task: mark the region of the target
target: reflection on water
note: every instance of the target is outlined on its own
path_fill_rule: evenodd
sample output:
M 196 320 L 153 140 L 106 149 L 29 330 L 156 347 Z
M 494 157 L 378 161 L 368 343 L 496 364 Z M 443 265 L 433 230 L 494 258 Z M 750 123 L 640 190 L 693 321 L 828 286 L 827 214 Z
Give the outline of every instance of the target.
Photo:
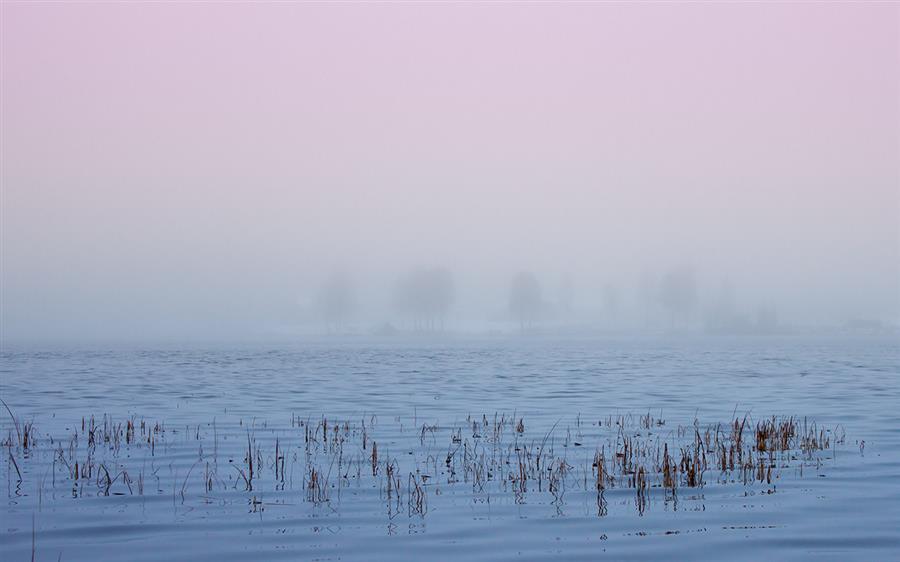
M 690 558 L 713 558 L 721 546 L 739 558 L 766 548 L 779 558 L 884 558 L 900 546 L 898 492 L 894 479 L 900 467 L 897 342 L 872 340 L 610 340 L 558 341 L 514 340 L 395 343 L 388 341 L 324 341 L 282 347 L 175 349 L 6 349 L 3 354 L 2 395 L 17 419 L 2 411 L 7 499 L 0 545 L 15 559 L 51 559 L 96 559 L 129 548 L 129 559 L 266 558 L 367 559 L 387 557 L 404 560 L 462 555 L 481 560 L 555 557 L 593 559 L 603 552 L 616 558 L 662 556 L 676 548 Z

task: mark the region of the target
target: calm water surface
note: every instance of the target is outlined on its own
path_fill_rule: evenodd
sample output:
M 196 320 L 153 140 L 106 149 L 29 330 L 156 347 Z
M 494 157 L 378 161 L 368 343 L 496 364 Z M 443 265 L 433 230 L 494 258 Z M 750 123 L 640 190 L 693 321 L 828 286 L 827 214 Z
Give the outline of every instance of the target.
M 749 339 L 449 339 L 441 341 L 327 340 L 278 346 L 37 347 L 5 346 L 2 355 L 0 394 L 20 421 L 18 430 L 4 409 L 0 429 L 6 456 L 0 469 L 6 492 L 0 546 L 2 560 L 50 560 L 262 560 L 416 560 L 461 557 L 472 560 L 704 558 L 900 560 L 900 353 L 897 340 L 793 337 Z M 635 491 L 626 485 L 610 486 L 601 512 L 591 470 L 592 455 L 603 448 L 610 454 L 628 431 L 646 442 L 687 443 L 695 431 L 746 416 L 752 425 L 775 414 L 814 420 L 836 443 L 814 456 L 791 454 L 779 459 L 772 482 L 746 481 L 709 467 L 702 486 L 678 488 L 677 499 L 666 493 L 653 473 L 646 507 L 636 510 Z M 524 491 L 511 484 L 515 463 L 497 463 L 490 475 L 464 471 L 465 457 L 503 452 L 480 423 L 500 421 L 505 451 L 544 449 L 566 466 L 563 484 L 532 480 Z M 88 444 L 91 415 L 106 436 L 133 419 L 136 436 Z M 385 464 L 371 471 L 371 443 L 376 441 L 382 463 L 395 463 L 401 498 L 387 492 Z M 322 497 L 309 497 L 309 467 L 321 470 Z M 308 433 L 319 431 L 323 418 L 340 432 L 309 444 Z M 90 476 L 73 480 L 73 461 L 92 466 Z M 257 473 L 248 487 L 248 440 Z M 32 442 L 24 449 L 19 434 L 32 422 Z M 328 438 L 343 440 L 341 452 L 329 451 Z M 414 481 L 421 484 L 422 503 L 413 502 Z M 640 419 L 649 413 L 653 421 L 643 428 Z

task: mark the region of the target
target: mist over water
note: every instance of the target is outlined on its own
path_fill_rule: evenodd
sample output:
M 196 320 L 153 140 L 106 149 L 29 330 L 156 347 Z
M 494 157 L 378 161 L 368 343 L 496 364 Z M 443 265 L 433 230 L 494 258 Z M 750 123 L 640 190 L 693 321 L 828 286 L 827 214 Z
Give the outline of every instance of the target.
M 890 560 L 900 550 L 900 132 L 900 3 L 755 2 L 1 2 L 0 12 L 0 487 L 0 558 L 43 560 L 442 560 L 655 559 Z
M 31 6 L 19 3 L 3 7 L 2 328 L 7 340 L 292 338 L 305 333 L 420 331 L 475 332 L 521 330 L 524 310 L 511 308 L 514 278 L 531 275 L 541 294 L 527 316 L 531 330 L 683 331 L 741 333 L 820 329 L 896 330 L 900 313 L 900 203 L 897 14 L 893 5 L 765 6 L 639 5 L 409 6 L 241 5 Z M 444 294 L 433 303 L 413 277 L 427 271 L 442 271 Z

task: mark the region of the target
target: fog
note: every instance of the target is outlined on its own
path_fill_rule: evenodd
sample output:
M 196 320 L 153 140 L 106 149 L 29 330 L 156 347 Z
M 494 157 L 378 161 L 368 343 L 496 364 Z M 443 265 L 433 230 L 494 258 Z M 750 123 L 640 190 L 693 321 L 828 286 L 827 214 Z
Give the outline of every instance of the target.
M 269 4 L 46 4 L 2 4 L 2 272 L 2 340 L 139 340 L 287 339 L 315 334 L 680 332 L 747 335 L 818 330 L 895 330 L 900 319 L 900 13 L 898 5 L 514 4 L 371 5 Z

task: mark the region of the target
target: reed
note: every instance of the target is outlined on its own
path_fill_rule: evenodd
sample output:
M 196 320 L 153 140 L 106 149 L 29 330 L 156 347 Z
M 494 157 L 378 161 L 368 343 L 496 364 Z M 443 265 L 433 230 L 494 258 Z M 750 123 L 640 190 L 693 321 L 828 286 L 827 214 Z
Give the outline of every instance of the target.
M 606 492 L 615 487 L 633 487 L 636 512 L 643 515 L 657 498 L 665 502 L 675 499 L 678 488 L 702 488 L 709 485 L 773 486 L 789 466 L 821 468 L 823 458 L 846 439 L 844 428 L 829 430 L 810 420 L 794 416 L 764 418 L 751 424 L 747 416 L 705 426 L 697 422 L 658 432 L 665 422 L 653 414 L 576 418 L 573 426 L 555 436 L 560 419 L 549 430 L 530 437 L 523 417 L 498 413 L 473 415 L 456 424 L 421 423 L 409 437 L 402 453 L 395 457 L 383 452 L 385 438 L 390 444 L 397 433 L 382 436 L 373 415 L 355 421 L 324 417 L 316 421 L 290 414 L 290 430 L 286 432 L 263 422 L 239 423 L 238 440 L 224 438 L 225 449 L 237 454 L 227 459 L 235 471 L 219 476 L 219 430 L 215 423 L 190 425 L 167 431 L 165 423 L 138 417 L 84 416 L 67 435 L 37 438 L 34 422 L 21 423 L 8 411 L 12 422 L 7 440 L 9 474 L 21 484 L 34 472 L 28 465 L 43 454 L 53 457 L 53 486 L 68 481 L 74 496 L 160 493 L 156 448 L 184 452 L 188 442 L 195 449 L 172 488 L 187 503 L 202 488 L 202 499 L 208 503 L 217 490 L 231 489 L 259 495 L 268 490 L 291 493 L 295 466 L 304 477 L 298 491 L 311 504 L 341 505 L 342 488 L 373 486 L 383 495 L 391 517 L 404 511 L 410 516 L 424 516 L 428 510 L 429 491 L 465 483 L 473 494 L 511 494 L 519 504 L 536 494 L 559 508 L 572 487 L 595 495 L 599 515 L 607 514 Z M 710 483 L 706 473 L 714 469 L 719 476 Z M 398 417 L 396 431 L 402 433 L 404 424 Z M 134 463 L 150 463 L 150 470 Z

